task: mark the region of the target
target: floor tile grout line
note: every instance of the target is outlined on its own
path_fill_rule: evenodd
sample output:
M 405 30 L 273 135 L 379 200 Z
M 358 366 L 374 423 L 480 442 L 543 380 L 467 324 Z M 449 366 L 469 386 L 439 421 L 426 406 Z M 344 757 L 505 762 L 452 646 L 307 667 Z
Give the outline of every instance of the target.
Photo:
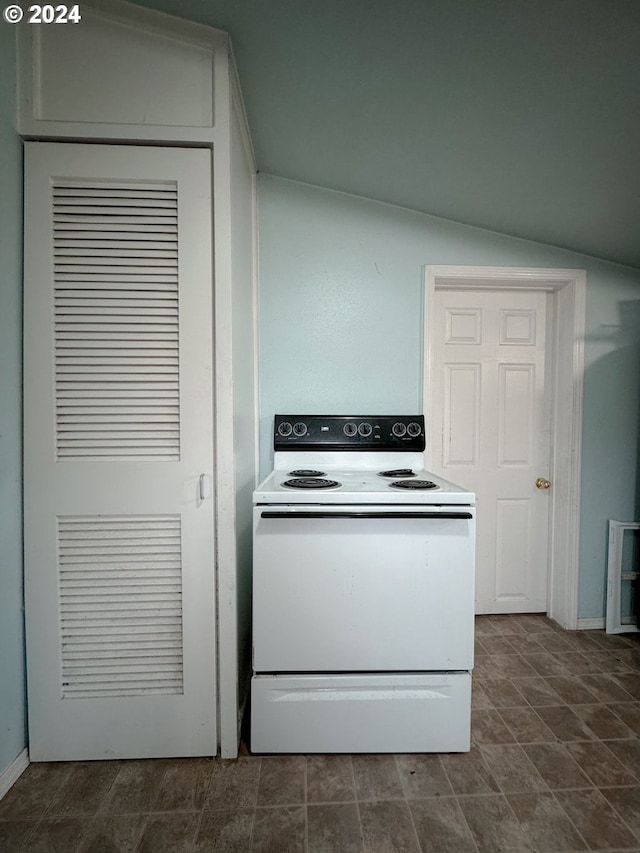
M 527 791 L 510 791 L 504 790 L 484 792 L 463 793 L 454 791 L 444 794 L 435 794 L 402 798 L 398 797 L 388 797 L 365 799 L 315 801 L 308 804 L 310 807 L 342 805 L 376 805 L 380 803 L 408 803 L 435 800 L 457 798 L 487 797 L 494 796 L 498 793 L 510 794 L 543 793 L 553 791 L 569 792 L 574 791 L 587 791 L 609 789 L 631 789 L 640 788 L 640 783 L 621 785 L 609 785 L 595 786 L 589 779 L 590 785 L 566 786 L 551 786 L 541 777 L 547 787 L 543 790 Z M 300 802 L 291 802 L 271 805 L 247 806 L 236 809 L 231 808 L 214 810 L 208 809 L 204 811 L 210 813 L 248 811 L 252 810 L 263 811 L 296 808 L 303 808 L 305 804 Z M 113 817 L 147 816 L 157 816 L 181 814 L 192 814 L 196 812 L 142 812 L 119 815 Z M 516 744 L 508 744 L 504 746 L 519 746 Z
M 146 816 L 143 821 L 137 841 L 134 847 L 134 853 L 139 853 L 145 833 L 149 820 L 148 816 Z
M 308 756 L 305 756 L 303 775 L 304 779 L 304 834 L 303 843 L 304 853 L 308 853 L 309 849 L 309 814 L 308 809 L 309 805 L 308 794 Z
M 640 739 L 640 732 L 636 735 L 631 728 L 620 716 L 616 710 L 610 705 L 605 705 L 623 724 L 627 726 L 632 733 L 635 739 Z M 636 701 L 635 703 L 611 703 L 615 705 L 622 704 L 640 704 Z
M 259 792 L 264 764 L 262 757 L 260 757 L 258 771 L 258 776 L 256 784 L 256 801 L 253 813 L 250 836 L 250 851 L 253 851 L 254 846 L 255 826 L 255 820 L 257 812 Z
M 77 845 L 76 844 L 76 849 L 81 849 L 84 842 L 90 836 L 92 829 L 96 822 L 97 818 L 96 813 L 87 820 L 87 825 Z
M 624 766 L 624 765 L 617 757 L 613 751 L 609 749 L 605 741 L 603 740 L 596 741 L 604 745 L 611 756 L 624 772 L 632 776 L 635 775 Z M 595 788 L 599 789 L 599 787 L 618 787 L 613 785 L 609 785 L 599 786 L 593 779 L 587 770 L 571 755 L 573 759 L 583 772 L 592 782 Z M 576 741 L 572 743 L 579 743 L 594 744 L 593 740 L 589 741 Z M 635 773 L 638 784 L 640 784 L 640 777 Z
M 96 810 L 96 815 L 102 815 L 109 814 L 103 808 L 107 802 L 110 794 L 114 787 L 123 767 L 123 762 L 119 759 L 117 769 L 109 786 Z
M 252 851 L 254 843 L 255 822 L 256 818 L 257 810 L 255 807 L 250 811 L 252 811 L 251 820 L 251 825 L 249 835 L 249 850 Z
M 363 853 L 369 853 L 366 849 L 367 845 L 365 843 L 364 828 L 362 822 L 362 818 L 355 776 L 355 769 L 353 761 L 353 754 L 350 754 L 350 761 L 351 777 L 355 799 L 361 843 L 361 846 Z
M 452 779 L 447 770 L 446 765 L 442 758 L 442 754 L 439 754 L 441 765 L 450 788 L 454 797 L 458 797 L 458 793 L 455 788 Z M 480 746 L 476 745 L 475 746 L 486 769 L 491 777 L 493 778 L 493 774 L 484 760 Z M 474 747 L 473 742 L 468 753 L 448 753 L 456 755 L 468 754 L 473 751 Z M 469 796 L 474 796 L 474 794 L 470 794 Z
M 521 829 L 524 835 L 525 831 L 522 824 L 518 818 L 514 808 L 512 804 L 507 795 L 503 793 L 503 796 L 516 822 Z M 582 837 L 579 832 L 578 834 L 581 839 Z M 549 791 L 553 795 L 553 791 Z M 588 850 L 588 843 L 586 846 Z M 533 846 L 535 850 L 535 845 L 533 845 Z
M 617 685 L 619 687 L 625 691 L 630 696 L 630 700 L 635 698 L 627 689 L 624 685 L 620 683 L 618 676 L 627 674 L 623 672 L 617 672 L 615 673 L 610 673 L 609 675 Z
M 590 776 L 576 760 L 567 748 L 567 744 L 561 741 L 556 741 L 557 745 L 562 747 L 568 759 L 574 763 L 583 774 L 590 784 L 590 786 L 581 786 L 564 788 L 558 787 L 553 788 L 550 790 L 590 790 L 597 787 L 597 786 Z M 593 741 L 586 741 L 590 743 Z
M 455 795 L 456 805 L 461 815 L 466 826 L 473 844 L 477 852 L 478 853 L 483 853 L 480 849 L 479 844 L 474 833 L 465 813 L 460 803 L 457 795 Z M 424 851 L 424 853 L 428 853 L 428 851 Z
M 610 802 L 606 796 L 602 792 L 600 789 L 599 792 L 623 823 L 629 830 L 639 843 L 640 841 L 640 832 L 635 830 L 629 823 L 619 810 L 616 808 L 615 804 Z M 619 786 L 606 786 L 609 787 L 621 787 Z
M 442 771 L 452 793 L 449 795 L 437 795 L 427 798 L 412 798 L 413 800 L 424 799 L 434 799 L 453 798 L 467 828 L 470 837 L 477 853 L 480 853 L 474 834 L 458 801 L 456 792 L 452 781 L 442 757 L 443 753 L 437 753 L 438 763 Z M 407 797 L 407 803 L 418 842 L 419 850 L 423 853 L 430 853 L 424 850 L 418 835 L 411 805 L 412 800 Z M 473 743 L 469 749 L 473 749 Z
M 547 741 L 537 741 L 531 742 L 523 741 L 519 741 L 516 734 L 502 714 L 501 711 L 511 710 L 513 709 L 497 709 L 499 715 L 503 722 L 514 738 L 515 742 L 520 745 L 543 742 L 544 743 L 551 743 L 558 742 L 558 739 L 550 728 L 544 721 L 541 716 L 537 713 L 537 709 L 533 706 L 529 706 L 526 710 L 532 710 L 543 725 L 547 728 L 554 739 Z M 545 706 L 548 707 L 567 707 L 566 704 L 562 706 Z
M 574 788 L 550 788 L 546 782 L 547 786 L 546 790 L 528 791 L 501 791 L 503 790 L 485 792 L 464 794 L 462 793 L 453 795 L 458 799 L 489 798 L 499 795 L 510 796 L 510 795 L 555 793 L 557 791 L 561 792 L 584 791 L 593 791 L 595 786 L 585 786 Z
M 500 746 L 518 746 L 526 761 L 543 784 L 549 789 L 548 783 L 546 781 L 542 776 L 538 769 L 528 755 L 525 749 L 523 749 L 522 744 L 517 743 L 515 744 L 497 745 Z M 491 770 L 485 757 L 482 753 L 482 748 L 480 748 L 480 752 L 489 770 Z M 499 780 L 494 777 L 497 785 L 500 789 L 501 787 Z M 507 792 L 501 789 L 502 793 L 506 795 L 508 792 Z M 494 745 L 486 745 L 490 748 Z M 518 792 L 510 792 L 508 793 L 520 793 Z M 522 793 L 526 793 L 524 790 Z
M 501 708 L 516 707 L 531 707 L 524 696 L 519 689 L 517 685 L 513 683 L 512 679 L 508 678 L 502 678 L 499 680 L 503 680 L 509 684 L 516 692 L 521 698 L 524 704 L 516 706 L 497 706 L 491 698 L 487 688 L 485 687 L 484 689 L 487 694 L 492 702 L 492 708 L 499 711 Z M 481 679 L 478 680 L 482 683 Z
M 573 827 L 576 831 L 579 838 L 584 842 L 586 851 L 591 849 L 588 839 L 580 831 L 578 827 L 571 817 L 571 816 L 560 800 L 556 795 L 556 790 L 552 790 L 551 793 L 555 801 L 566 816 Z M 590 791 L 594 789 L 564 789 L 567 790 L 586 790 Z
M 598 790 L 602 791 L 606 790 L 617 789 L 640 789 L 640 782 L 634 782 L 636 783 L 623 785 L 619 784 L 613 785 L 610 784 L 597 786 Z
M 582 719 L 575 709 L 578 708 L 594 708 L 598 709 L 603 707 L 608 710 L 616 716 L 618 716 L 608 704 L 602 702 L 598 703 L 586 702 L 588 703 L 576 702 L 569 706 L 580 719 Z M 632 733 L 632 737 L 614 738 L 608 738 L 608 740 L 628 740 L 633 739 L 633 733 L 629 726 L 619 717 L 618 718 L 627 728 Z M 595 736 L 599 739 L 601 739 L 594 731 Z M 626 703 L 611 703 L 614 704 L 628 704 Z M 588 724 L 584 723 L 588 726 Z
M 196 828 L 194 836 L 194 848 L 196 846 L 202 824 L 205 811 L 203 805 L 198 811 L 198 817 L 196 823 Z M 208 785 L 207 790 L 203 799 L 203 803 L 206 802 L 206 796 L 208 792 L 209 785 Z M 209 783 L 211 782 L 211 777 Z M 168 813 L 171 814 L 171 812 Z
M 470 824 L 459 801 L 460 796 L 470 799 L 475 796 L 495 796 L 495 792 L 489 792 L 485 794 L 479 794 L 459 795 L 455 790 L 453 784 L 444 764 L 441 758 L 441 761 L 446 777 L 449 782 L 450 786 L 454 793 L 454 797 L 458 808 L 467 827 L 469 834 L 476 849 L 477 853 L 481 853 L 477 840 Z M 482 762 L 491 777 L 495 782 L 502 795 L 499 781 L 495 778 L 482 753 L 481 747 L 476 745 Z
M 636 832 L 629 824 L 620 812 L 616 809 L 614 804 L 610 803 L 599 788 L 595 788 L 600 796 L 601 796 L 631 834 L 639 843 L 640 841 L 640 833 Z M 588 848 L 590 850 L 588 840 L 580 833 L 579 833 L 586 843 Z M 626 850 L 630 848 L 622 848 Z M 610 786 L 613 787 L 620 787 L 618 786 Z M 562 803 L 559 804 L 562 808 Z M 635 787 L 634 785 L 629 787 Z M 571 820 L 570 815 L 569 818 Z
M 42 818 L 47 816 L 57 798 L 61 795 L 64 788 L 71 778 L 73 771 L 73 767 L 70 762 L 69 765 L 65 770 L 64 776 L 62 781 L 59 785 L 56 790 L 51 796 L 44 808 L 40 816 Z
M 398 754 L 393 754 L 394 763 L 396 770 L 400 783 L 403 794 L 403 799 L 408 800 L 406 787 L 403 775 L 401 772 L 400 767 L 398 761 Z
M 417 850 L 421 853 L 428 853 L 428 851 L 425 851 L 419 837 L 417 829 L 415 822 L 413 810 L 411 806 L 411 801 L 405 799 L 404 801 L 409 815 L 411 824 L 416 842 L 417 846 Z
M 437 753 L 438 760 L 438 764 L 440 768 L 443 773 L 446 780 L 453 795 L 455 795 L 455 790 L 451 779 L 446 769 L 445 763 L 442 756 L 447 753 Z M 474 747 L 471 743 L 469 752 Z
M 616 656 L 617 654 L 635 650 L 635 645 L 631 644 L 620 648 L 608 648 L 599 644 L 593 645 L 577 642 L 575 638 L 564 638 L 560 648 L 551 649 L 543 645 L 539 637 L 556 635 L 556 632 L 549 631 L 533 634 L 489 635 L 476 635 L 476 639 L 482 648 L 476 654 L 488 656 L 496 654 L 536 654 L 545 653 L 549 654 L 578 653 L 585 655 L 596 653 Z M 512 647 L 513 651 L 505 650 L 493 651 L 485 645 L 494 640 L 506 640 Z M 514 639 L 524 639 L 533 644 L 525 653 L 512 644 Z
M 203 793 L 202 800 L 202 805 L 200 809 L 201 814 L 205 814 L 204 813 L 213 781 L 214 769 L 213 764 L 208 775 L 208 779 L 206 789 Z M 202 822 L 202 816 L 198 825 L 198 834 L 200 830 L 200 826 Z M 257 790 L 256 792 L 256 798 L 257 796 Z M 197 840 L 197 834 L 196 837 Z
M 604 741 L 592 727 L 576 713 L 575 707 L 607 707 L 600 703 L 568 703 L 563 705 L 537 706 L 533 707 L 541 721 L 549 728 L 555 739 L 555 742 L 568 743 L 579 743 L 577 742 L 591 743 L 595 741 Z M 586 727 L 593 734 L 593 738 L 580 738 L 580 737 L 564 739 L 557 736 L 539 713 L 539 708 L 564 708 L 567 707 Z M 634 739 L 632 730 L 623 721 L 619 721 L 626 726 L 632 736 L 624 737 L 616 737 L 606 738 L 606 741 L 633 741 Z M 535 743 L 540 741 L 522 742 L 523 743 Z M 499 708 L 498 711 L 507 710 L 511 709 Z
M 23 853 L 23 851 L 27 850 L 27 845 L 36 832 L 40 825 L 44 819 L 41 815 L 38 819 L 34 820 L 34 824 L 23 840 L 22 844 L 19 849 L 18 853 Z

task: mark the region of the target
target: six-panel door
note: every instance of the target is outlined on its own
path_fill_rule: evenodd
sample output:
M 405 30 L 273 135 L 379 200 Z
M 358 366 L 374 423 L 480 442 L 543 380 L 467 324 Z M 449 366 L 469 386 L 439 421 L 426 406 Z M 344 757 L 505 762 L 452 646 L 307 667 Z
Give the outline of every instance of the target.
M 435 354 L 433 400 L 430 435 L 434 471 L 465 486 L 476 493 L 478 513 L 476 613 L 538 612 L 547 610 L 547 586 L 549 505 L 554 489 L 539 489 L 535 482 L 550 475 L 550 408 L 547 375 L 552 363 L 547 357 L 547 293 L 539 291 L 438 289 L 435 300 Z

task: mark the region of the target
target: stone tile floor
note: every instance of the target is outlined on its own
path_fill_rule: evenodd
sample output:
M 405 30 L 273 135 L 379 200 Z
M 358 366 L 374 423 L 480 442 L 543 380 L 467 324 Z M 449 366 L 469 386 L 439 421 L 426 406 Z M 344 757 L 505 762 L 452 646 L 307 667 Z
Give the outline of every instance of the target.
M 147 851 L 151 853 L 259 853 L 457 853 L 461 851 L 640 851 L 640 635 L 608 636 L 603 631 L 565 632 L 542 615 L 478 617 L 471 750 L 470 754 L 254 756 L 245 751 L 237 761 L 201 759 L 32 764 L 0 803 L 0 849 L 1 853 Z

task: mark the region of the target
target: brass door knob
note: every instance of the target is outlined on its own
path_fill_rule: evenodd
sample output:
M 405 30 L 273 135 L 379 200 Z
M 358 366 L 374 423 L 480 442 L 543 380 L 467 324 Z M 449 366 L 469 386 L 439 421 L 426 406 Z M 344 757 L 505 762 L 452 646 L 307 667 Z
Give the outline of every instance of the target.
M 540 490 L 547 490 L 551 487 L 551 482 L 547 479 L 543 477 L 538 477 L 535 482 L 536 488 Z

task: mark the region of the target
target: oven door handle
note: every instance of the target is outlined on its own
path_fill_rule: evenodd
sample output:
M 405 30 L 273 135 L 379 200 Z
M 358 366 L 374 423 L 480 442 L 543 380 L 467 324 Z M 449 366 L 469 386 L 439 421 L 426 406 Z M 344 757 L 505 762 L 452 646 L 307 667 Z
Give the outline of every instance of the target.
M 292 511 L 262 510 L 261 517 L 267 519 L 304 519 L 308 518 L 315 519 L 335 518 L 364 519 L 464 519 L 469 520 L 473 518 L 473 514 L 469 512 L 459 511 L 430 512 L 404 511 L 382 511 L 378 510 L 372 511 L 357 511 L 353 510 L 332 512 L 320 510 L 290 512 Z

